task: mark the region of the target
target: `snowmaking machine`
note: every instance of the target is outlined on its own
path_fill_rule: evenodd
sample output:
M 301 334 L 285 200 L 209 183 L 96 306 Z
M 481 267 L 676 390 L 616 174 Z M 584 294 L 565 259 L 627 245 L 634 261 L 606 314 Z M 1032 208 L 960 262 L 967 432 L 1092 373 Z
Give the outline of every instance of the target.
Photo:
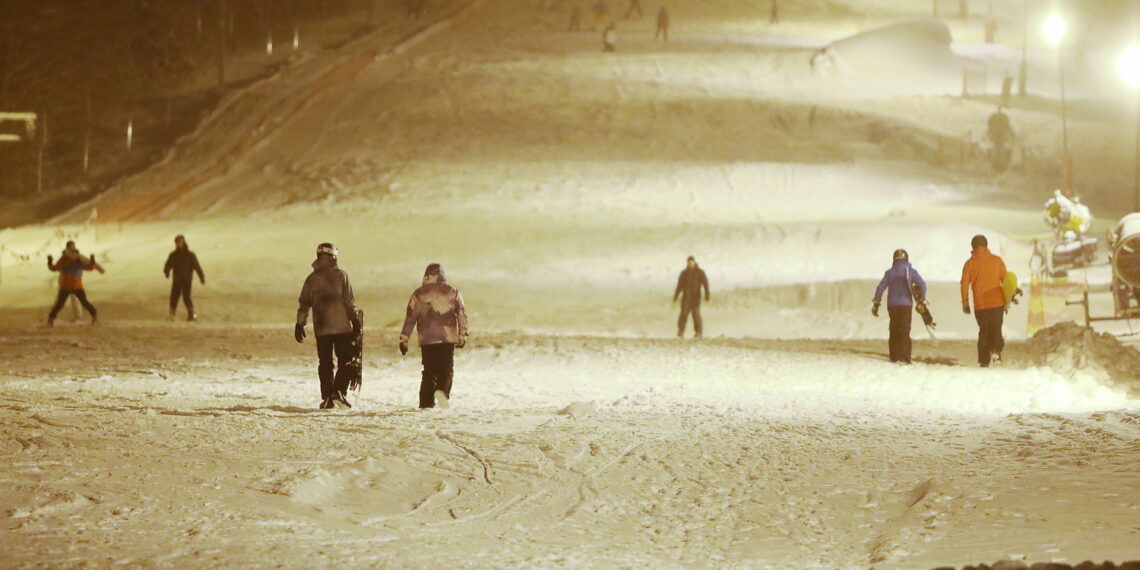
M 1108 231 L 1108 241 L 1111 249 L 1109 259 L 1112 270 L 1112 288 L 1116 318 L 1129 318 L 1140 315 L 1140 212 L 1125 215 L 1116 226 Z
M 1059 190 L 1054 190 L 1054 196 L 1044 203 L 1043 216 L 1046 222 L 1054 231 L 1054 239 L 1035 242 L 1031 269 L 1037 273 L 1042 273 L 1050 277 L 1062 274 L 1069 269 L 1089 266 L 1095 261 L 1099 244 L 1099 239 L 1086 235 L 1091 226 L 1092 218 L 1089 208 L 1080 202 L 1079 197 L 1070 198 Z

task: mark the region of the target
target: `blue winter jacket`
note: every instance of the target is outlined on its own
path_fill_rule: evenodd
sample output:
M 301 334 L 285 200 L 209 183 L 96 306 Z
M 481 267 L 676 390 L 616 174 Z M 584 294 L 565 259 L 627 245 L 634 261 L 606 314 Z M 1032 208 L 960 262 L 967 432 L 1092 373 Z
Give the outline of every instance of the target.
M 927 290 L 924 280 L 908 261 L 900 260 L 895 262 L 891 268 L 886 271 L 875 291 L 874 302 L 880 302 L 884 290 L 888 290 L 887 306 L 912 306 L 913 304 L 908 282 L 908 272 L 910 282 L 918 285 L 923 298 L 925 298 Z

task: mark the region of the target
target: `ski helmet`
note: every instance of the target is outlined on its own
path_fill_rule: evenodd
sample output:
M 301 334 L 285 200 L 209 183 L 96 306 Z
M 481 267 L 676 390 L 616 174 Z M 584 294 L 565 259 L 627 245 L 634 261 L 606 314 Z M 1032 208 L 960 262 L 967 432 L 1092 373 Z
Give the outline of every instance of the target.
M 316 251 L 317 255 L 324 254 L 330 255 L 335 259 L 338 255 L 338 251 L 332 243 L 327 242 L 319 244 Z
M 973 237 L 971 241 L 971 248 L 976 249 L 979 247 L 988 247 L 988 241 L 984 235 L 979 234 Z
M 909 261 L 908 252 L 904 249 L 896 249 L 893 253 L 893 261 Z

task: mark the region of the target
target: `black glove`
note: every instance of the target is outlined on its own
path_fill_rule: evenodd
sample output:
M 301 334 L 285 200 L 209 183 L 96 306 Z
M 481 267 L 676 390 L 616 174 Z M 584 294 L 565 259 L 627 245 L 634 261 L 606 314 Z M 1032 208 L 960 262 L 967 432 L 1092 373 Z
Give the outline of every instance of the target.
M 304 339 L 306 338 L 306 334 L 304 329 L 304 325 L 296 324 L 295 327 L 295 338 L 298 343 L 303 343 Z
M 962 308 L 964 314 L 970 314 L 971 312 L 970 307 L 968 303 L 963 303 Z
M 871 313 L 873 316 L 878 317 L 879 307 L 880 309 L 880 302 L 878 301 L 874 301 L 872 306 Z
M 456 348 L 460 348 L 460 349 L 464 348 L 467 342 L 467 335 L 462 335 L 464 336 L 460 336 L 458 341 L 456 345 Z
M 406 355 L 408 351 L 408 345 L 406 341 L 399 343 L 399 348 L 401 355 Z
M 359 335 L 362 327 L 361 323 L 359 319 L 354 318 L 350 321 L 352 329 L 352 333 L 354 337 Z
M 96 265 L 96 259 L 94 254 L 92 254 L 89 258 L 90 262 L 92 265 Z
M 52 265 L 54 265 L 54 259 L 52 255 L 49 255 L 47 258 L 49 266 Z

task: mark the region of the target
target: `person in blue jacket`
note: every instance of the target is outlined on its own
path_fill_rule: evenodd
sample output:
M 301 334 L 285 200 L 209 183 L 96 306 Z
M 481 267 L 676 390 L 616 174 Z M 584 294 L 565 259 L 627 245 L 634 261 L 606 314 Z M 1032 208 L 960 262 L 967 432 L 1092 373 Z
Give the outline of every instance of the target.
M 894 250 L 892 267 L 885 272 L 876 289 L 873 301 L 872 314 L 877 318 L 883 293 L 887 291 L 887 306 L 889 318 L 889 357 L 891 362 L 911 363 L 911 340 L 910 335 L 914 297 L 911 285 L 917 285 L 919 298 L 924 299 L 926 295 L 926 284 L 916 269 L 910 265 L 908 253 L 903 249 Z

